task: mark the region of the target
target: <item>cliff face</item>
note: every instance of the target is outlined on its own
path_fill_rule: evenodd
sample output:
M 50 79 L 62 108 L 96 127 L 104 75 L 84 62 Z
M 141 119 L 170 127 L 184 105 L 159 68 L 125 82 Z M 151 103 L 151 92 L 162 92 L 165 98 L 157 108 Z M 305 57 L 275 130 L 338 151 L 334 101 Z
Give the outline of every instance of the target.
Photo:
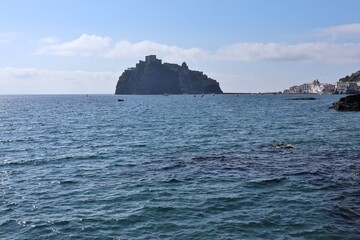
M 219 86 L 218 82 L 208 77 L 201 72 L 189 70 L 185 62 L 180 66 L 176 64 L 162 63 L 161 60 L 157 59 L 155 55 L 146 56 L 146 61 L 140 61 L 135 68 L 130 68 L 124 71 L 124 72 L 119 78 L 116 88 L 115 94 L 179 94 L 187 93 L 192 94 L 213 93 L 218 94 L 223 93 Z

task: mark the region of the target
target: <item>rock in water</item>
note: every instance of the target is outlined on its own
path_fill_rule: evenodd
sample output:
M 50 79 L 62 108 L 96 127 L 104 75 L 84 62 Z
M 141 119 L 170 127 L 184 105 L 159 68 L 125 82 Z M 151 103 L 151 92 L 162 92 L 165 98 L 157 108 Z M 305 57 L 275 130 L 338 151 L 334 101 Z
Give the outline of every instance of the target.
M 340 100 L 332 104 L 334 105 L 331 107 L 338 111 L 360 111 L 360 94 L 355 94 L 357 95 L 350 95 L 346 97 L 340 98 Z
M 208 77 L 204 74 L 202 72 L 190 70 L 189 69 L 185 62 L 181 66 L 176 64 L 164 63 L 154 55 L 146 56 L 146 61 L 141 61 L 133 68 L 129 68 L 123 72 L 117 83 L 115 94 L 184 94 L 182 93 L 197 94 L 210 93 L 219 94 L 223 93 L 217 81 Z
M 305 97 L 301 98 L 289 98 L 286 100 L 317 100 L 317 98 L 311 97 Z
M 294 149 L 295 147 L 293 145 L 289 144 L 277 143 L 279 144 L 274 144 L 273 146 L 278 149 Z

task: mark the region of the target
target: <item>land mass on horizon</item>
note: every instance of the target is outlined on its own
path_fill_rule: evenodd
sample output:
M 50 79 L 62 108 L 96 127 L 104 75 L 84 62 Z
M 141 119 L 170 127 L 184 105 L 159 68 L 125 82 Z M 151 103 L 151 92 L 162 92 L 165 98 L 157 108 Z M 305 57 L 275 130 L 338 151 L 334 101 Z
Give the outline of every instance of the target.
M 117 83 L 115 94 L 206 94 L 210 93 L 215 94 L 219 94 L 223 93 L 217 81 L 210 78 L 202 72 L 198 71 L 190 70 L 184 61 L 181 66 L 177 64 L 167 63 L 162 63 L 162 60 L 156 58 L 156 55 L 150 55 L 145 57 L 145 61 L 140 61 L 136 65 L 136 67 L 126 69 L 120 77 Z

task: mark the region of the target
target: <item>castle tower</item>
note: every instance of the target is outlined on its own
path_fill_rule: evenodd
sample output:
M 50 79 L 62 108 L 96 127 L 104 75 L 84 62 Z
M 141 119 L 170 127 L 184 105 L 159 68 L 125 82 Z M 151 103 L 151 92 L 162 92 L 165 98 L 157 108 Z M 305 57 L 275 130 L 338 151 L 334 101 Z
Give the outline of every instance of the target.
M 160 65 L 162 61 L 161 60 L 156 58 L 156 55 L 149 55 L 145 57 L 145 61 L 147 64 L 152 63 L 160 63 Z

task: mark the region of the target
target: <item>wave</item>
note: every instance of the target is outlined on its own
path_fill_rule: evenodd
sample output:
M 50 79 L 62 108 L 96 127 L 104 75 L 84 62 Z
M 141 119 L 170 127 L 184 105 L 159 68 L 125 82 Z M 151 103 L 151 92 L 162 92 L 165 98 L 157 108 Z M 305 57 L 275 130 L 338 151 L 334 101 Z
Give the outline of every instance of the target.
M 248 181 L 247 183 L 251 186 L 259 186 L 274 185 L 282 183 L 286 181 L 287 179 L 287 177 L 276 177 L 274 178 L 259 179 Z

